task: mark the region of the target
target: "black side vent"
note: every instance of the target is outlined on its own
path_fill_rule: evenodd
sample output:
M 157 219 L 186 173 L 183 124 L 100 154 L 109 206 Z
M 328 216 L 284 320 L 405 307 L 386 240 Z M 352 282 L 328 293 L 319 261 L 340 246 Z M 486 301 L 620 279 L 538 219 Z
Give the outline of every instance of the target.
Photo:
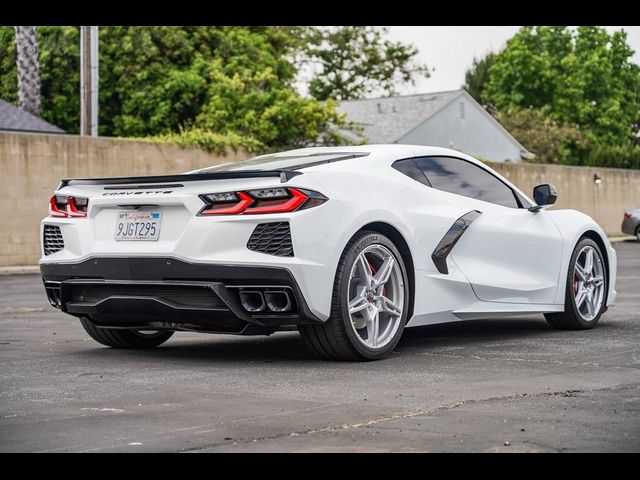
M 281 256 L 294 256 L 293 247 L 291 237 L 290 227 L 288 222 L 274 222 L 272 223 L 265 223 L 257 225 L 247 244 L 247 248 L 251 250 L 272 255 Z
M 64 242 L 62 234 L 59 226 L 55 225 L 44 225 L 43 240 L 44 254 L 49 255 L 55 253 L 64 249 Z

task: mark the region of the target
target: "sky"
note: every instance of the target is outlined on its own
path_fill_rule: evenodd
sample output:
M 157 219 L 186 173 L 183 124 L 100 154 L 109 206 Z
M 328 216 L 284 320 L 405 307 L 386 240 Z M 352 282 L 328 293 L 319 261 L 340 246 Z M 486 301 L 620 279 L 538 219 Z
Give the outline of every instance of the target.
M 431 69 L 435 68 L 428 79 L 419 79 L 415 86 L 407 85 L 399 89 L 399 94 L 406 94 L 452 90 L 460 88 L 464 82 L 464 74 L 472 63 L 474 57 L 479 58 L 491 51 L 497 51 L 503 48 L 507 40 L 519 30 L 520 26 L 390 26 L 389 38 L 415 45 L 420 50 L 416 60 L 426 64 Z M 635 52 L 633 62 L 640 64 L 640 26 L 604 26 L 610 32 L 623 29 L 628 33 L 627 42 Z

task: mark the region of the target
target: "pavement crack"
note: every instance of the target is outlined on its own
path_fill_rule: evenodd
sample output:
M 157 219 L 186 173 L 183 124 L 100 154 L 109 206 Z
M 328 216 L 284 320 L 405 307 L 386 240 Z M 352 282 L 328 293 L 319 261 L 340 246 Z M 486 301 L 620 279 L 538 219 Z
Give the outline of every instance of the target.
M 332 432 L 341 432 L 354 429 L 369 428 L 385 422 L 430 415 L 464 406 L 497 401 L 514 400 L 524 398 L 535 398 L 553 396 L 573 397 L 580 393 L 594 392 L 611 390 L 638 389 L 638 384 L 587 389 L 572 389 L 546 392 L 530 393 L 518 393 L 510 395 L 458 401 L 435 407 L 380 416 L 366 421 L 312 429 L 291 431 L 266 436 L 237 439 L 232 442 L 219 442 L 209 445 L 178 450 L 179 453 L 198 452 L 224 446 L 254 443 L 269 440 Z
M 599 368 L 603 367 L 612 368 L 624 368 L 624 366 L 605 366 L 595 362 L 582 362 L 578 363 L 572 362 L 565 362 L 557 360 L 537 359 L 514 357 L 486 356 L 473 355 L 467 356 L 461 355 L 447 354 L 428 352 L 424 352 L 419 355 L 449 358 L 470 359 L 480 361 L 488 361 L 511 362 L 543 364 L 579 367 L 592 367 Z

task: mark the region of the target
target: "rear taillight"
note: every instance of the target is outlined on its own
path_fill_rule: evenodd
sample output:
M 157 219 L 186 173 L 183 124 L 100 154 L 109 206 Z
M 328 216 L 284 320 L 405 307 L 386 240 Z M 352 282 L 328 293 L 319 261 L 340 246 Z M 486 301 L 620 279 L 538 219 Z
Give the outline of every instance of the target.
M 624 219 L 626 220 L 630 218 L 631 218 L 631 213 L 629 212 L 625 212 L 624 215 Z
M 319 205 L 328 200 L 324 195 L 310 190 L 286 187 L 259 189 L 246 191 L 228 192 L 200 195 L 200 197 L 207 205 L 197 214 L 202 216 L 238 214 L 248 215 L 253 214 L 262 214 L 285 213 L 306 209 Z
M 66 218 L 71 217 L 87 217 L 88 202 L 88 198 L 81 197 L 53 195 L 49 202 L 49 215 L 53 217 L 62 217 Z

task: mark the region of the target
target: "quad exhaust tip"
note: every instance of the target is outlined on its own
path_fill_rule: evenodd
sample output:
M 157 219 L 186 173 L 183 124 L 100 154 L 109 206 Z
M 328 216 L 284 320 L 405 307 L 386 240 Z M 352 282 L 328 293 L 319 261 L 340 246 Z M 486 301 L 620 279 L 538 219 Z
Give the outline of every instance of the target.
M 291 302 L 288 293 L 285 291 L 265 291 L 264 296 L 267 306 L 272 312 L 287 312 L 291 311 Z
M 244 290 L 239 293 L 241 302 L 243 307 L 246 311 L 254 313 L 263 311 L 265 308 L 265 303 L 263 295 L 260 291 L 254 291 Z
M 292 304 L 288 293 L 284 290 L 267 290 L 263 292 L 256 290 L 243 290 L 239 292 L 241 304 L 246 311 L 252 313 L 258 313 L 267 310 L 274 313 L 279 313 L 290 312 L 292 309 Z

